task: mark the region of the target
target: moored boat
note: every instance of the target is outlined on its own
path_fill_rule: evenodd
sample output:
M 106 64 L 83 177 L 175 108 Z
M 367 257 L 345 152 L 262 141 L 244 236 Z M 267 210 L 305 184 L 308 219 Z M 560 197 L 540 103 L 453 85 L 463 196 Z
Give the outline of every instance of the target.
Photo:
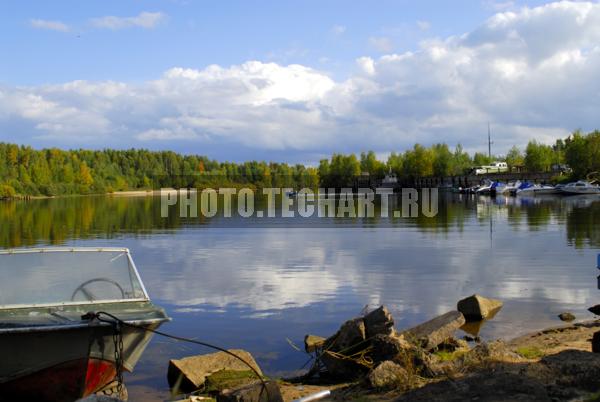
M 0 357 L 0 400 L 71 401 L 95 393 L 116 379 L 120 380 L 123 371 L 132 371 L 151 338 L 153 330 L 169 319 L 163 310 L 151 303 L 128 249 L 122 248 L 49 248 L 0 251 Z M 101 320 L 98 312 L 107 312 L 123 321 L 119 326 L 116 321 Z
M 586 181 L 581 180 L 576 182 L 570 183 L 560 188 L 560 192 L 567 194 L 600 194 L 600 186 L 591 183 Z

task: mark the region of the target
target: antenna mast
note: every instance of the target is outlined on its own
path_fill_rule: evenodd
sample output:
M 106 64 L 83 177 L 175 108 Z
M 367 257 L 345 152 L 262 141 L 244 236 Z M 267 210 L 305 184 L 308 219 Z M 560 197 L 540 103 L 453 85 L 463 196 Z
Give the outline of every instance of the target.
M 488 155 L 491 160 L 491 143 L 492 145 L 491 139 L 491 135 L 490 124 L 488 121 Z

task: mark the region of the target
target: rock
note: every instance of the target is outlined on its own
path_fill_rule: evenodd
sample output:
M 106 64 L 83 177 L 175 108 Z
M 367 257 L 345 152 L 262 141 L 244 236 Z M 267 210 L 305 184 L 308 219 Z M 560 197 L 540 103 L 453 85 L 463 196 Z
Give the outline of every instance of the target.
M 458 339 L 451 337 L 442 342 L 439 346 L 438 344 L 438 349 L 446 351 L 451 352 L 462 350 L 462 351 L 469 350 L 469 346 L 466 340 L 462 339 Z
M 336 352 L 341 352 L 346 355 L 350 354 L 356 350 L 360 350 L 365 348 L 366 332 L 364 322 L 362 318 L 356 318 L 345 322 L 340 328 L 337 333 L 326 340 L 324 344 L 324 349 Z
M 378 389 L 401 389 L 405 387 L 409 380 L 409 376 L 406 370 L 401 366 L 391 361 L 384 361 L 369 373 L 367 378 L 371 387 Z
M 598 305 L 593 306 L 589 308 L 587 310 L 596 315 L 600 315 L 600 304 Z
M 372 311 L 363 317 L 365 325 L 367 338 L 371 338 L 375 336 L 380 334 L 387 335 L 393 335 L 395 331 L 394 328 L 394 320 L 391 314 L 385 306 L 380 306 L 380 307 Z
M 574 320 L 577 318 L 572 313 L 568 312 L 564 312 L 558 315 L 558 316 L 560 320 L 569 322 Z
M 204 384 L 207 377 L 216 372 L 222 370 L 233 370 L 246 371 L 250 368 L 238 359 L 224 352 L 218 352 L 210 354 L 193 356 L 177 360 L 173 359 L 169 361 L 168 375 L 168 381 L 170 386 L 176 394 L 180 391 L 187 393 L 198 389 Z M 262 375 L 261 370 L 250 353 L 246 351 L 238 349 L 234 349 L 229 351 L 240 357 L 252 366 L 258 373 Z
M 592 342 L 592 352 L 595 353 L 600 353 L 600 331 L 593 333 Z
M 371 341 L 372 350 L 371 355 L 375 363 L 381 362 L 389 360 L 394 360 L 399 354 L 408 350 L 411 348 L 411 344 L 405 339 L 403 335 L 396 335 L 392 336 L 380 334 L 374 337 Z
M 451 311 L 410 329 L 404 332 L 405 337 L 410 341 L 414 340 L 422 347 L 427 350 L 431 350 L 439 345 L 447 339 L 453 336 L 454 332 L 466 323 L 463 314 L 457 311 Z
M 487 318 L 492 314 L 494 314 L 504 305 L 501 301 L 493 299 L 489 299 L 479 295 L 475 294 L 459 301 L 457 305 L 458 311 L 462 313 L 467 321 L 478 321 Z
M 342 380 L 346 380 L 355 379 L 367 371 L 366 367 L 351 359 L 347 359 L 335 353 L 325 351 L 320 357 L 321 361 L 325 366 L 329 375 L 334 378 Z
M 304 341 L 305 350 L 307 353 L 311 353 L 316 351 L 317 350 L 322 348 L 326 339 L 318 336 L 309 334 L 305 336 Z
M 262 382 L 257 382 L 238 388 L 230 390 L 225 390 L 217 396 L 217 402 L 283 402 L 283 398 L 278 384 L 274 381 L 266 381 L 266 387 L 263 386 Z

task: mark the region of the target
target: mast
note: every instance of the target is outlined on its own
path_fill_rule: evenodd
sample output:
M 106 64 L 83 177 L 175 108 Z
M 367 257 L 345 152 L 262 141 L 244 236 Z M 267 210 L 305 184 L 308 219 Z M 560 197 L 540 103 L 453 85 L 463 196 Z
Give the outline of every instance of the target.
M 490 159 L 491 161 L 491 146 L 492 142 L 491 141 L 491 135 L 490 124 L 488 121 L 488 156 Z

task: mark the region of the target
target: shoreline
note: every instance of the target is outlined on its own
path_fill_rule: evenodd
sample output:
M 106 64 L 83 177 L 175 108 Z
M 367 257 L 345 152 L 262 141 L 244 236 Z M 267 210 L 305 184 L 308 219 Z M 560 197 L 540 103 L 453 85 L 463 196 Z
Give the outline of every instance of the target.
M 600 373 L 600 353 L 592 353 L 591 337 L 600 330 L 600 318 L 544 328 L 509 340 L 498 340 L 480 343 L 466 351 L 455 352 L 455 357 L 443 362 L 443 373 L 435 378 L 422 379 L 418 386 L 407 389 L 373 389 L 366 386 L 364 379 L 341 384 L 285 383 L 281 386 L 285 401 L 291 401 L 300 395 L 299 389 L 309 388 L 312 393 L 331 389 L 331 397 L 323 400 L 328 401 L 348 400 L 382 402 L 469 400 L 491 401 L 534 400 L 598 400 L 600 394 L 590 388 L 600 384 L 590 383 L 590 378 Z

